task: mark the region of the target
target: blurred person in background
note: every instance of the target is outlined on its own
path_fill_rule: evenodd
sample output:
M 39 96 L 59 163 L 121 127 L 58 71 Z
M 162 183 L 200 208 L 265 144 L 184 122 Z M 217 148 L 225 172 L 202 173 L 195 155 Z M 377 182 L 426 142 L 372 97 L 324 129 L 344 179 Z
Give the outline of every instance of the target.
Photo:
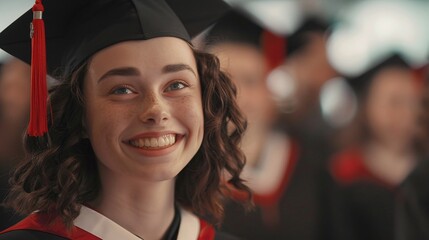
M 323 191 L 321 187 L 324 167 L 334 147 L 335 131 L 324 118 L 321 110 L 320 93 L 323 85 L 338 75 L 328 61 L 327 46 L 329 24 L 322 19 L 314 16 L 306 16 L 296 31 L 285 37 L 286 44 L 285 51 L 285 61 L 275 71 L 282 73 L 283 79 L 269 79 L 269 81 L 283 83 L 288 89 L 288 94 L 282 93 L 277 93 L 275 83 L 272 91 L 279 97 L 281 108 L 279 125 L 289 136 L 297 141 L 300 147 L 300 160 L 294 173 L 294 180 L 297 191 L 295 198 L 299 204 L 293 206 L 291 221 L 294 221 L 295 233 L 291 239 L 318 239 L 322 230 L 321 216 L 324 206 L 322 201 Z
M 0 141 L 0 157 L 2 166 L 6 167 L 10 165 L 14 165 L 15 161 L 23 157 L 23 153 L 22 138 L 25 132 L 28 119 L 30 95 L 30 88 L 29 84 L 30 78 L 30 69 L 29 65 L 15 58 L 8 58 L 0 70 L 0 102 L 1 106 L 0 125 L 0 132 L 1 136 Z
M 405 180 L 401 185 L 399 189 L 399 193 L 396 199 L 395 210 L 395 240 L 399 240 L 418 239 L 425 240 L 429 239 L 429 189 L 428 185 L 429 181 L 429 167 L 428 154 L 426 154 L 424 159 L 420 162 L 409 176 Z M 420 120 L 423 130 L 423 136 L 427 138 L 429 134 L 429 71 L 427 71 L 423 101 L 423 112 Z M 428 147 L 428 142 L 426 142 L 426 147 Z
M 327 41 L 329 24 L 320 18 L 308 16 L 297 29 L 290 35 L 285 37 L 286 41 L 286 45 L 285 60 L 280 69 L 286 73 L 284 81 L 292 88 L 289 95 L 284 97 L 286 102 L 285 107 L 281 110 L 286 114 L 282 114 L 282 125 L 290 135 L 295 137 L 305 144 L 318 149 L 326 149 L 326 139 L 330 137 L 331 130 L 322 116 L 320 105 L 320 91 L 323 85 L 329 80 L 337 76 L 336 72 L 330 64 L 328 60 L 326 47 Z
M 30 95 L 30 69 L 29 65 L 13 57 L 9 57 L 4 62 L 0 70 L 0 201 L 3 202 L 9 189 L 8 181 L 11 169 L 24 157 L 23 138 L 28 123 L 28 119 Z M 0 231 L 12 225 L 21 219 L 18 215 L 0 205 Z
M 333 182 L 329 191 L 325 191 L 326 196 L 324 230 L 326 239 L 375 240 L 394 239 L 394 201 L 398 186 L 414 168 L 424 152 L 423 142 L 420 138 L 418 123 L 421 103 L 421 97 L 419 83 L 413 70 L 399 55 L 393 55 L 358 77 L 350 80 L 350 83 L 355 90 L 358 96 L 360 107 L 357 119 L 360 126 L 360 135 L 353 147 L 344 150 L 334 155 L 329 165 L 329 172 Z
M 238 204 L 231 201 L 226 207 L 224 223 L 222 229 L 244 239 L 315 239 L 317 226 L 315 212 L 315 203 L 313 189 L 307 185 L 310 181 L 302 181 L 306 172 L 305 166 L 300 166 L 303 152 L 297 141 L 287 135 L 283 130 L 279 130 L 277 125 L 278 109 L 267 86 L 266 78 L 268 73 L 267 58 L 263 50 L 263 29 L 257 25 L 245 14 L 234 12 L 226 16 L 211 29 L 206 38 L 207 43 L 206 50 L 218 56 L 222 68 L 230 74 L 231 78 L 238 88 L 238 103 L 248 121 L 248 128 L 245 134 L 241 147 L 246 156 L 247 161 L 242 175 L 254 193 L 253 199 L 257 209 L 247 212 Z M 243 196 L 233 191 L 235 198 L 238 202 Z M 301 171 L 301 176 L 296 175 L 297 170 Z

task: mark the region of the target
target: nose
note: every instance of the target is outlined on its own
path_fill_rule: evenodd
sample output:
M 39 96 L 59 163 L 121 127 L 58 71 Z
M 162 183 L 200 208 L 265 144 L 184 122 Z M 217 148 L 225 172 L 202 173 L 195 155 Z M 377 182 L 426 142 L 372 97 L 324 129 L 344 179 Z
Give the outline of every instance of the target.
M 140 115 L 140 120 L 145 123 L 150 124 L 156 125 L 161 124 L 167 120 L 169 119 L 169 113 L 168 113 L 166 104 L 154 93 L 151 93 L 146 96 L 142 107 L 144 109 L 143 110 Z

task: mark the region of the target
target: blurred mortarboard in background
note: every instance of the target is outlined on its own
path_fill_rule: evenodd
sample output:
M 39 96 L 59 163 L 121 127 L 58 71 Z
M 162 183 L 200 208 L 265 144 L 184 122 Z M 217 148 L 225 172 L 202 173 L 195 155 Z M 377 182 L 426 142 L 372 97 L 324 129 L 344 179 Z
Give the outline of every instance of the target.
M 273 69 L 285 61 L 284 59 L 298 52 L 306 47 L 311 39 L 309 38 L 307 33 L 318 32 L 324 33 L 328 28 L 328 23 L 325 22 L 326 16 L 315 11 L 310 13 L 305 5 L 304 1 L 272 0 L 254 0 L 250 1 L 242 0 L 225 0 L 233 6 L 240 15 L 245 17 L 252 22 L 257 24 L 263 28 L 262 36 L 260 40 L 269 64 L 269 69 Z M 331 5 L 330 9 L 341 6 L 339 4 L 335 5 Z M 215 42 L 211 36 L 208 43 Z M 212 32 L 217 33 L 218 29 Z M 222 41 L 218 38 L 218 42 Z
M 165 36 L 177 37 L 190 42 L 190 38 L 201 32 L 215 21 L 229 9 L 228 5 L 220 0 L 129 0 L 43 0 L 44 10 L 43 17 L 45 21 L 47 61 L 48 74 L 58 69 L 64 70 L 60 73 L 70 73 L 96 52 L 113 44 L 129 40 L 142 40 Z M 28 63 L 31 59 L 31 40 L 29 36 L 29 25 L 33 18 L 33 13 L 30 9 L 0 34 L 0 48 Z
M 354 77 L 348 77 L 347 80 L 350 85 L 355 92 L 359 97 L 364 97 L 366 94 L 369 87 L 376 76 L 380 71 L 391 68 L 409 69 L 413 69 L 404 59 L 400 54 L 395 53 L 390 55 L 377 64 L 376 64 L 371 68 L 365 72 L 358 76 Z
M 231 11 L 226 15 L 219 20 L 209 31 L 206 36 L 206 43 L 208 47 L 224 43 L 240 43 L 249 44 L 257 48 L 262 48 L 262 36 L 263 30 L 260 26 L 250 19 L 250 17 L 238 11 Z
M 296 30 L 292 33 L 286 36 L 285 36 L 287 44 L 286 45 L 286 56 L 288 57 L 292 56 L 297 53 L 298 53 L 308 45 L 310 40 L 309 34 L 314 33 L 321 34 L 325 34 L 329 27 L 328 23 L 321 19 L 314 16 L 311 16 L 306 18 Z

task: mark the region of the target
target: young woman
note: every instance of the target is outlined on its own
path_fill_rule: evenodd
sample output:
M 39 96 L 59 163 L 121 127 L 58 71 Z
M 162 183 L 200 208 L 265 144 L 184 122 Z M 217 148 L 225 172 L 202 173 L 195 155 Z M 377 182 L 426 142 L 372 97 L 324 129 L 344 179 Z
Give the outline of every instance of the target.
M 26 219 L 1 234 L 0 239 L 22 238 L 31 239 L 223 239 L 208 223 L 196 216 L 205 216 L 218 224 L 223 212 L 222 201 L 224 194 L 221 178 L 225 170 L 229 173 L 231 185 L 238 189 L 248 191 L 239 176 L 244 164 L 244 158 L 237 145 L 245 128 L 245 123 L 235 103 L 235 89 L 226 75 L 220 71 L 217 59 L 211 55 L 195 51 L 189 44 L 190 37 L 201 31 L 227 9 L 221 1 L 209 1 L 203 6 L 196 1 L 124 0 L 98 1 L 53 1 L 44 1 L 47 39 L 48 72 L 59 69 L 64 79 L 49 95 L 52 113 L 47 139 L 30 137 L 26 139 L 28 158 L 18 169 L 13 178 L 13 188 L 8 200 L 18 212 L 30 214 Z M 28 53 L 22 53 L 23 25 L 32 14 L 30 10 L 0 35 L 0 47 L 28 61 Z

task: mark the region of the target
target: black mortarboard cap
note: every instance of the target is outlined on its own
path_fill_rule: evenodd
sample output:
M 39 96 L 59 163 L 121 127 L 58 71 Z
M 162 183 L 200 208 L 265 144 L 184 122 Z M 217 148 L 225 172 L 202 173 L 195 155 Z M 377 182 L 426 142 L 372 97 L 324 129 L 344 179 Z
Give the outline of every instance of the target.
M 209 31 L 206 37 L 207 44 L 209 47 L 216 44 L 232 42 L 233 43 L 240 43 L 249 44 L 254 46 L 258 48 L 262 48 L 262 36 L 263 30 L 260 26 L 256 24 L 248 17 L 242 13 L 235 11 L 231 11 L 219 20 Z
M 367 92 L 369 87 L 377 74 L 381 71 L 388 68 L 393 68 L 412 69 L 412 67 L 404 60 L 402 56 L 396 53 L 394 53 L 383 59 L 363 73 L 355 77 L 346 78 L 352 88 L 358 96 L 363 97 L 365 96 Z
M 142 40 L 165 36 L 177 37 L 188 41 L 210 25 L 228 10 L 228 5 L 221 0 L 43 0 L 44 9 L 43 18 L 45 22 L 47 61 L 48 74 L 60 68 L 60 73 L 67 74 L 74 70 L 89 57 L 100 50 L 116 43 L 129 40 Z M 31 59 L 31 40 L 29 36 L 29 25 L 33 18 L 33 13 L 30 9 L 0 34 L 0 48 L 28 63 Z
M 286 49 L 286 56 L 291 56 L 298 52 L 307 46 L 310 40 L 307 35 L 310 33 L 325 33 L 328 29 L 328 24 L 321 19 L 316 17 L 307 17 L 302 23 L 293 33 L 286 37 L 287 41 Z

